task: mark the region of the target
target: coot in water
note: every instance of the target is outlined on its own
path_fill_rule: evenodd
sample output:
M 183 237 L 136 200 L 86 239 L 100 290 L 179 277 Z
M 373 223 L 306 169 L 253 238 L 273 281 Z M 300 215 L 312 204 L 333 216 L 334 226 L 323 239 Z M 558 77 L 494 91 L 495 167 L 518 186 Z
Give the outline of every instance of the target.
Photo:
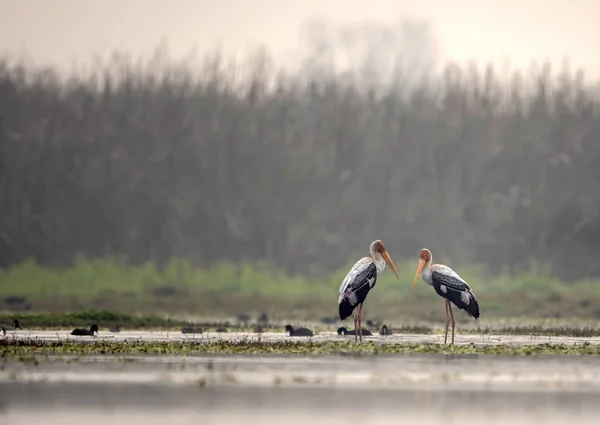
M 380 334 L 381 335 L 391 335 L 392 333 L 392 331 L 388 329 L 388 327 L 384 324 L 381 329 Z
M 98 327 L 96 324 L 92 324 L 89 330 L 87 329 L 75 328 L 71 333 L 71 335 L 84 336 L 93 336 L 93 335 L 98 333 Z
M 310 329 L 306 328 L 302 328 L 294 329 L 291 325 L 287 324 L 285 328 L 286 332 L 289 332 L 290 336 L 313 336 L 313 332 Z
M 186 327 L 182 327 L 180 331 L 184 334 L 201 334 L 203 333 L 203 329 L 202 328 Z

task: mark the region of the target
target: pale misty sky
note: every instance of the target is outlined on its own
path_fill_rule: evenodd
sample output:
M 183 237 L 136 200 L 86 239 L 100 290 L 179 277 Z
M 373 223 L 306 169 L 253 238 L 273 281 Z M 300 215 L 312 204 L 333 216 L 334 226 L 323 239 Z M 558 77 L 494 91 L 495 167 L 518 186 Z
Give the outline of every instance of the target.
M 600 39 L 600 1 L 589 0 L 364 0 L 83 0 L 0 0 L 0 55 L 26 55 L 35 62 L 69 68 L 74 59 L 85 63 L 93 53 L 109 53 L 115 48 L 139 54 L 150 53 L 162 39 L 166 40 L 172 55 L 177 56 L 187 53 L 195 46 L 200 53 L 213 48 L 219 43 L 226 54 L 240 54 L 261 43 L 267 46 L 279 64 L 287 65 L 297 52 L 301 27 L 309 17 L 325 17 L 337 23 L 358 23 L 375 20 L 391 23 L 404 16 L 429 20 L 441 42 L 444 56 L 456 60 L 501 61 L 507 58 L 512 65 L 527 69 L 532 59 L 549 59 L 557 63 L 567 56 L 572 66 L 584 68 L 589 77 L 600 77 L 600 52 L 597 46 Z

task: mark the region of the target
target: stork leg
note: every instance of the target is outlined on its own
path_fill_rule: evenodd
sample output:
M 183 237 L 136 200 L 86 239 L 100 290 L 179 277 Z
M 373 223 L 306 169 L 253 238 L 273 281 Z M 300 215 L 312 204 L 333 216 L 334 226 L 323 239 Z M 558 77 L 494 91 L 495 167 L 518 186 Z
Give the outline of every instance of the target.
M 452 328 L 452 343 L 450 344 L 454 345 L 455 326 L 455 321 L 452 310 L 450 302 L 448 300 L 448 308 L 450 312 Z
M 359 307 L 358 320 L 358 328 L 359 329 L 355 328 L 355 335 L 358 331 L 359 335 L 359 341 L 362 342 L 362 321 L 361 323 L 362 310 L 363 304 L 361 303 Z
M 360 305 L 357 307 L 354 312 L 354 320 L 355 338 L 355 342 L 357 342 L 358 338 L 356 330 L 358 325 L 357 326 L 358 321 L 358 317 Z
M 450 322 L 449 313 L 449 302 L 446 298 L 445 303 L 446 320 L 445 327 L 445 336 L 444 343 L 446 346 L 447 342 L 447 338 L 448 330 Z

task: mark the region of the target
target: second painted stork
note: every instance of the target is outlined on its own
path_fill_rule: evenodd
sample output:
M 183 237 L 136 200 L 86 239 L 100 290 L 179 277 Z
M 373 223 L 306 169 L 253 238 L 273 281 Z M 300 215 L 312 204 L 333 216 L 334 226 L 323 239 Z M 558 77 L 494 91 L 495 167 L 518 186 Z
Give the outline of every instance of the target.
M 354 313 L 355 337 L 355 342 L 358 338 L 362 343 L 362 330 L 361 317 L 363 304 L 370 290 L 375 286 L 378 275 L 383 272 L 387 263 L 399 279 L 398 273 L 384 245 L 381 240 L 376 240 L 371 243 L 370 248 L 371 257 L 364 257 L 357 261 L 350 270 L 340 285 L 338 302 L 339 306 L 339 316 L 342 321 Z
M 414 279 L 413 286 L 416 287 L 416 283 L 419 276 L 429 285 L 433 287 L 437 294 L 445 299 L 446 315 L 445 335 L 444 344 L 446 344 L 449 324 L 451 323 L 452 327 L 452 344 L 454 344 L 455 322 L 451 306 L 451 303 L 463 310 L 476 319 L 478 319 L 480 315 L 478 302 L 468 283 L 449 267 L 441 264 L 432 264 L 432 253 L 427 249 L 422 249 L 420 255 L 417 271 Z

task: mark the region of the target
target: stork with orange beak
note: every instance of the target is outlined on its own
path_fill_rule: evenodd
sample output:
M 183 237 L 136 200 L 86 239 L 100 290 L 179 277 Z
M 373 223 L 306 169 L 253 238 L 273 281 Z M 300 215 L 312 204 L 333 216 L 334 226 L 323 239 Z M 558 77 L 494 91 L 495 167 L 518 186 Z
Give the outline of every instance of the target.
M 369 292 L 376 284 L 377 276 L 383 272 L 387 263 L 399 279 L 398 273 L 384 245 L 381 240 L 376 240 L 371 243 L 370 248 L 371 257 L 364 257 L 355 263 L 342 282 L 339 289 L 339 316 L 342 321 L 349 317 L 354 311 L 355 341 L 359 338 L 362 343 L 362 332 L 361 317 L 363 304 Z
M 454 344 L 455 322 L 451 306 L 451 302 L 460 309 L 464 309 L 469 314 L 477 320 L 480 315 L 478 302 L 467 282 L 448 266 L 440 264 L 432 264 L 432 257 L 431 252 L 427 249 L 422 249 L 420 255 L 420 259 L 414 281 L 412 286 L 416 287 L 416 283 L 419 276 L 428 284 L 433 287 L 439 296 L 445 298 L 446 312 L 446 319 L 444 344 L 446 344 L 449 324 L 452 323 L 452 345 Z

